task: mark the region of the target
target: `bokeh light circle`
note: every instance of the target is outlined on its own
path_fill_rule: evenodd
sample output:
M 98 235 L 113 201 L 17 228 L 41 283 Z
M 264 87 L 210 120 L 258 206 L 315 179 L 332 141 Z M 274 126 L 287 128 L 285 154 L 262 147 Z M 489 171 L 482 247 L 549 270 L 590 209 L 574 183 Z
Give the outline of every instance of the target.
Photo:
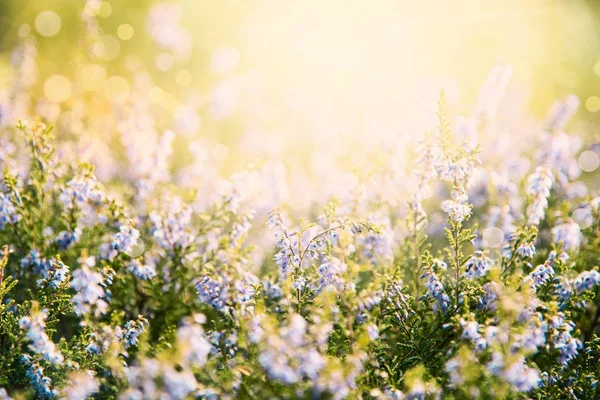
M 72 87 L 71 83 L 69 79 L 62 75 L 57 74 L 49 77 L 44 83 L 44 95 L 48 100 L 59 103 L 65 101 L 71 97 L 72 91 Z
M 600 109 L 600 98 L 596 96 L 592 96 L 586 99 L 586 109 L 589 111 L 594 113 L 599 111 Z
M 95 91 L 101 89 L 103 83 L 106 78 L 107 74 L 105 68 L 99 65 L 95 64 L 87 64 L 81 69 L 80 76 L 83 88 L 88 91 Z
M 99 38 L 98 42 L 94 45 L 93 52 L 96 57 L 101 60 L 107 62 L 112 61 L 118 57 L 120 53 L 121 49 L 121 45 L 119 39 L 111 35 L 104 35 Z
M 579 225 L 580 229 L 585 229 L 592 225 L 593 221 L 593 218 L 591 214 L 590 209 L 582 207 L 575 210 L 572 214 L 572 219 Z
M 35 27 L 39 34 L 45 37 L 51 37 L 56 35 L 60 30 L 62 25 L 62 21 L 59 15 L 53 11 L 47 10 L 39 13 L 35 20 Z
M 501 246 L 504 240 L 504 236 L 503 231 L 496 227 L 491 227 L 484 230 L 482 239 L 485 246 L 491 248 L 497 248 Z
M 117 29 L 117 36 L 122 40 L 129 40 L 133 37 L 134 33 L 134 28 L 129 24 L 121 24 Z
M 580 156 L 578 162 L 579 160 L 579 165 L 582 170 L 586 172 L 592 172 L 596 170 L 600 164 L 600 158 L 596 152 L 587 150 L 583 152 Z
M 129 94 L 130 90 L 130 86 L 128 80 L 120 76 L 112 76 L 105 81 L 104 88 L 104 92 L 106 97 L 110 100 L 116 102 L 122 102 L 126 100 Z

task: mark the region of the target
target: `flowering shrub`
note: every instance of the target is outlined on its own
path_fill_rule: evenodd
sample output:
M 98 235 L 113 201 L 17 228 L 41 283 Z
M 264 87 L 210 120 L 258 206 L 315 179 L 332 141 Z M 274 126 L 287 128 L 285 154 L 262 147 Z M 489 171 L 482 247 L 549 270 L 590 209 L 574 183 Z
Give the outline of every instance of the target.
M 4 245 L 0 270 L 0 382 L 3 398 L 20 394 L 43 398 L 266 398 L 398 398 L 465 397 L 596 398 L 600 363 L 598 248 L 600 241 L 600 199 L 573 192 L 574 183 L 564 171 L 572 160 L 553 140 L 567 138 L 552 126 L 527 179 L 505 181 L 493 178 L 494 170 L 481 164 L 478 147 L 456 140 L 441 97 L 436 131 L 420 143 L 411 175 L 414 185 L 396 189 L 409 192 L 405 206 L 382 202 L 375 196 L 355 195 L 347 203 L 331 200 L 312 223 L 287 217 L 282 207 L 257 216 L 239 179 L 204 211 L 198 211 L 185 188 L 150 179 L 151 184 L 132 186 L 115 197 L 95 175 L 91 164 L 66 164 L 58 157 L 51 128 L 38 119 L 20 123 L 15 130 L 6 129 L 3 134 L 14 146 L 4 154 L 0 216 L 0 239 Z M 574 209 L 585 210 L 589 222 L 583 228 L 572 219 Z M 429 221 L 436 207 L 446 213 L 446 223 Z M 250 239 L 264 236 L 264 230 L 275 237 L 274 245 Z M 267 256 L 260 261 L 252 254 L 258 245 Z M 436 202 L 428 194 L 434 189 L 443 198 Z
M 169 109 L 179 99 L 164 92 L 134 57 L 125 61 L 132 72 L 131 87 L 112 76 L 104 96 L 84 94 L 96 83 L 74 81 L 66 95 L 49 90 L 41 100 L 35 94 L 37 43 L 29 25 L 19 30 L 20 41 L 12 57 L 14 72 L 9 89 L 0 100 L 0 398 L 143 399 L 322 398 L 326 399 L 533 398 L 600 398 L 600 196 L 597 175 L 584 176 L 576 160 L 583 149 L 598 146 L 564 130 L 580 103 L 574 95 L 555 103 L 540 129 L 515 141 L 493 120 L 512 71 L 506 64 L 494 67 L 470 115 L 453 118 L 443 92 L 427 133 L 385 145 L 370 139 L 349 144 L 317 138 L 314 180 L 275 158 L 253 160 L 246 169 L 225 168 L 217 162 L 229 150 L 224 145 L 188 139 L 199 127 L 198 98 Z M 160 50 L 156 66 L 163 71 L 188 58 L 192 49 L 192 35 L 181 26 L 182 10 L 168 2 L 153 5 L 147 23 L 150 37 Z M 87 0 L 81 13 L 83 77 L 106 78 L 110 46 L 96 17 L 107 14 L 105 1 Z M 212 89 L 207 110 L 216 120 L 233 115 L 238 101 L 231 93 L 249 77 L 234 75 Z M 231 74 L 240 55 L 233 49 L 222 49 L 210 63 L 215 75 Z M 262 141 L 248 135 L 239 146 Z M 291 144 L 288 153 L 306 151 Z M 309 202 L 294 201 L 303 194 Z M 114 88 L 127 87 L 124 95 Z

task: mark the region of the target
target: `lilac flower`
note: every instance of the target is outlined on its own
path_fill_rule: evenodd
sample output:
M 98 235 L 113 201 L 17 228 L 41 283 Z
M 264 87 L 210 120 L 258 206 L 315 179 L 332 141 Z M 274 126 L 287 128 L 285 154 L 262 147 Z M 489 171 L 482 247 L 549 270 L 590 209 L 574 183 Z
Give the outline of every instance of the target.
M 470 321 L 461 320 L 460 323 L 463 328 L 462 338 L 470 340 L 476 342 L 481 336 L 479 332 L 479 324 L 475 321 L 472 320 Z
M 358 299 L 358 307 L 360 311 L 369 311 L 380 304 L 384 297 L 384 293 L 379 289 L 374 291 L 365 293 L 367 294 L 362 296 Z M 389 294 L 393 294 L 391 292 L 391 287 Z
M 555 286 L 556 290 L 555 290 L 554 294 L 558 296 L 558 299 L 562 307 L 563 307 L 570 298 L 573 292 L 571 281 L 563 276 L 554 279 L 556 283 Z
M 559 362 L 563 365 L 567 365 L 572 359 L 576 357 L 579 351 L 583 346 L 580 340 L 572 337 L 570 332 L 566 331 L 562 331 L 554 341 L 554 347 L 560 351 Z
M 231 247 L 234 248 L 241 246 L 244 238 L 252 226 L 251 221 L 254 217 L 254 211 L 250 211 L 241 217 L 240 222 L 233 225 L 231 235 Z
M 572 337 L 571 333 L 575 326 L 573 322 L 566 319 L 564 313 L 560 312 L 550 319 L 550 325 L 553 329 L 552 337 L 551 337 L 554 347 L 560 352 L 559 361 L 562 365 L 566 366 L 572 359 L 576 357 L 580 349 L 584 347 L 579 339 Z
M 387 216 L 381 213 L 372 213 L 368 218 L 369 222 L 376 225 L 380 228 L 380 232 L 369 231 L 361 235 L 357 235 L 366 229 L 359 224 L 352 223 L 349 230 L 355 235 L 355 248 L 359 249 L 359 254 L 368 259 L 371 264 L 375 265 L 383 260 L 388 261 L 392 260 L 394 255 L 395 235 L 391 219 Z M 327 243 L 324 247 L 327 248 Z
M 187 399 L 198 387 L 198 383 L 193 373 L 189 370 L 178 371 L 170 367 L 165 369 L 162 376 L 165 392 L 173 399 Z
M 49 287 L 55 289 L 59 287 L 61 283 L 63 283 L 68 279 L 70 268 L 63 263 L 63 262 L 59 260 L 55 262 L 51 260 L 52 264 L 51 268 L 47 268 L 42 271 L 43 279 L 38 280 L 38 286 L 42 287 L 47 283 Z
M 319 372 L 325 367 L 325 361 L 323 357 L 308 341 L 306 336 L 308 324 L 304 318 L 297 314 L 293 314 L 290 318 L 288 325 L 280 329 L 279 334 L 272 335 L 268 340 L 264 349 L 259 356 L 258 361 L 271 378 L 279 380 L 286 384 L 290 384 L 299 381 L 302 377 L 306 377 L 310 379 L 317 379 Z
M 234 286 L 238 293 L 237 298 L 238 303 L 245 305 L 251 301 L 256 293 L 256 288 L 259 284 L 259 280 L 256 276 L 248 272 L 243 274 L 243 278 L 236 281 Z
M 471 174 L 473 169 L 473 165 L 467 158 L 461 158 L 456 161 L 447 160 L 437 165 L 437 170 L 440 177 L 443 180 L 451 182 L 459 181 L 463 181 L 468 178 Z
M 5 388 L 0 388 L 0 400 L 13 400 L 12 397 L 9 396 Z
M 546 120 L 546 126 L 549 131 L 559 131 L 563 129 L 567 123 L 575 113 L 579 107 L 580 101 L 578 97 L 574 95 L 569 95 L 563 100 L 558 100 L 553 103 Z

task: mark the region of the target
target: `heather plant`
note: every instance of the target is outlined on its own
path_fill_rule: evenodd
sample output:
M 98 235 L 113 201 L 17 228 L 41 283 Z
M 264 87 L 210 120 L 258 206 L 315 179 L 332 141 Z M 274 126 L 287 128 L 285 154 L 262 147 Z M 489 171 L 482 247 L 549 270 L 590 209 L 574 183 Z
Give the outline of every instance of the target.
M 558 178 L 550 161 L 534 169 L 514 196 L 523 196 L 518 209 L 499 212 L 491 193 L 473 194 L 475 172 L 481 165 L 477 147 L 455 138 L 441 94 L 436 131 L 426 135 L 418 149 L 413 188 L 400 212 L 374 198 L 358 198 L 346 204 L 332 199 L 312 223 L 286 216 L 283 207 L 269 211 L 266 230 L 276 239 L 257 265 L 249 239 L 266 229 L 253 226 L 256 216 L 249 199 L 235 183 L 205 211 L 195 211 L 191 192 L 159 182 L 154 189 L 138 188 L 117 200 L 95 176 L 93 166 L 66 164 L 57 156 L 52 129 L 37 118 L 4 133 L 14 144 L 13 154 L 3 158 L 1 239 L 4 244 L 0 272 L 0 383 L 8 395 L 47 398 L 258 398 L 436 398 L 596 397 L 599 348 L 597 295 L 600 276 L 596 266 L 600 212 L 598 198 L 565 196 L 570 180 Z M 427 210 L 438 206 L 447 216 L 442 233 L 431 228 Z M 573 220 L 573 207 L 586 210 L 589 223 L 583 228 Z M 425 194 L 433 187 L 448 196 L 433 206 Z M 489 233 L 499 233 L 502 250 L 485 244 Z M 482 240 L 479 225 L 488 225 Z M 469 196 L 479 196 L 477 208 Z
M 125 97 L 91 98 L 74 83 L 71 102 L 46 102 L 32 88 L 37 71 L 37 41 L 26 26 L 14 53 L 14 82 L 0 102 L 0 399 L 43 398 L 90 399 L 319 399 L 552 398 L 597 399 L 600 395 L 600 193 L 594 175 L 583 175 L 577 160 L 583 149 L 594 148 L 586 137 L 565 131 L 580 102 L 574 95 L 555 102 L 538 131 L 519 140 L 507 136 L 494 117 L 512 74 L 512 67 L 498 63 L 486 80 L 471 113 L 457 116 L 443 91 L 426 131 L 384 147 L 368 137 L 364 142 L 331 146 L 325 139 L 314 149 L 318 175 L 312 180 L 272 159 L 243 159 L 245 168 L 226 168 L 217 161 L 228 149 L 191 137 L 198 119 L 192 106 L 157 111 L 155 77 L 134 62 L 130 89 Z M 149 35 L 163 58 L 185 59 L 192 47 L 190 34 L 180 24 L 181 12 L 171 3 L 156 3 L 148 15 Z M 103 32 L 98 20 L 103 1 L 87 0 L 83 12 L 82 59 L 101 72 Z M 225 82 L 211 101 L 212 111 L 219 119 L 231 110 Z M 306 194 L 311 200 L 301 208 L 289 192 Z M 231 54 L 221 54 L 219 65 L 230 63 Z M 91 115 L 99 101 L 104 115 Z

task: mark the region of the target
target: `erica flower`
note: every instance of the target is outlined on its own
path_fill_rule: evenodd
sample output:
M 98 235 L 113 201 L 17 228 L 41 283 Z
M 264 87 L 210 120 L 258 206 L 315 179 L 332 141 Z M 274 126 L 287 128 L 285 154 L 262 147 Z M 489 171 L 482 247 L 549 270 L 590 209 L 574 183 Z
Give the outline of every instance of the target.
M 153 264 L 143 264 L 140 258 L 136 259 L 132 259 L 129 263 L 128 269 L 133 275 L 142 280 L 150 280 L 156 276 L 156 270 Z
M 568 251 L 576 249 L 580 247 L 582 239 L 582 237 L 579 225 L 575 222 L 569 221 L 556 226 L 552 230 L 553 239 L 557 243 L 562 242 L 564 251 Z
M 536 251 L 535 245 L 532 243 L 523 243 L 518 246 L 516 252 L 517 250 L 517 254 L 523 258 L 530 258 L 534 256 Z
M 58 245 L 60 249 L 65 250 L 72 246 L 72 245 L 78 241 L 81 235 L 81 228 L 77 228 L 72 232 L 66 231 L 62 231 L 56 236 L 55 241 Z
M 541 264 L 536 267 L 529 275 L 529 279 L 530 279 L 534 288 L 536 288 L 546 283 L 554 274 L 554 269 L 548 264 Z
M 465 263 L 466 270 L 464 274 L 468 279 L 473 279 L 481 277 L 485 275 L 494 262 L 490 259 L 487 255 L 480 251 L 475 251 L 474 255 Z
M 76 204 L 87 203 L 85 202 L 100 203 L 104 197 L 104 193 L 97 188 L 97 182 L 95 176 L 76 176 L 67 183 L 65 188 L 61 190 L 61 194 L 59 195 L 59 199 L 66 207 L 72 207 Z
M 18 222 L 21 218 L 16 209 L 11 199 L 11 195 L 0 193 L 0 230 L 3 230 L 6 224 L 14 224 Z
M 425 284 L 427 291 L 425 298 L 430 298 L 435 300 L 433 307 L 434 311 L 440 310 L 445 313 L 447 311 L 450 304 L 450 297 L 446 294 L 444 286 L 440 281 L 437 275 L 431 267 L 424 267 L 424 271 L 422 275 L 421 274 L 421 279 L 425 280 Z
M 83 266 L 73 272 L 73 279 L 70 286 L 77 292 L 72 299 L 74 306 L 74 312 L 78 315 L 88 314 L 94 310 L 94 314 L 97 315 L 105 313 L 108 307 L 107 303 L 104 299 L 106 295 L 105 291 L 103 287 L 104 283 L 104 277 L 100 273 L 92 271 L 87 266 Z
M 125 325 L 125 329 L 120 336 L 121 340 L 125 343 L 125 348 L 132 346 L 136 346 L 138 343 L 138 339 L 141 334 L 146 331 L 148 327 L 148 323 L 147 319 L 140 315 L 137 320 L 132 320 L 128 321 Z
M 589 290 L 600 283 L 600 274 L 596 269 L 591 271 L 584 271 L 577 277 L 573 281 L 573 285 L 576 291 L 579 293 Z
M 43 368 L 37 363 L 32 361 L 31 357 L 27 355 L 23 355 L 22 358 L 23 362 L 29 365 L 28 369 L 26 373 L 32 387 L 37 393 L 40 397 L 46 399 L 50 399 L 54 398 L 59 394 L 56 390 L 51 387 L 52 381 L 49 377 L 45 376 Z
M 286 279 L 292 264 L 299 264 L 300 258 L 293 249 L 298 247 L 298 240 L 297 235 L 293 235 L 289 234 L 283 223 L 283 222 L 279 209 L 270 210 L 268 222 L 270 226 L 274 231 L 277 242 L 276 245 L 279 250 L 275 255 L 274 259 L 279 268 L 280 275 L 281 279 Z
M 31 316 L 23 317 L 19 320 L 20 329 L 24 331 L 27 338 L 30 343 L 29 348 L 34 352 L 38 354 L 44 359 L 49 362 L 56 365 L 62 364 L 64 359 L 61 353 L 57 350 L 55 345 L 45 332 L 46 323 L 45 322 L 48 311 L 46 310 L 36 311 L 32 308 Z
M 470 321 L 461 320 L 460 323 L 463 328 L 462 339 L 468 339 L 474 342 L 478 340 L 481 336 L 479 332 L 479 324 L 475 321 L 472 320 Z
M 60 261 L 61 260 L 56 261 L 53 259 L 47 260 L 45 258 L 39 266 L 43 268 L 40 272 L 42 278 L 37 280 L 38 287 L 44 287 L 46 286 L 55 289 L 59 287 L 61 283 L 62 283 L 68 280 L 70 268 Z
M 195 237 L 191 231 L 190 226 L 192 222 L 192 209 L 184 204 L 182 200 L 178 197 L 173 197 L 168 205 L 167 212 L 152 211 L 149 216 L 152 227 L 151 232 L 153 236 L 158 242 L 161 247 L 168 250 L 172 250 L 176 247 L 184 248 L 192 243 Z
M 82 400 L 90 398 L 92 394 L 98 393 L 100 386 L 99 382 L 95 377 L 94 371 L 88 370 L 84 371 L 79 371 L 69 376 L 69 383 L 67 387 L 61 390 L 61 397 L 63 397 L 67 400 Z
M 121 225 L 119 232 L 115 235 L 113 240 L 111 243 L 111 248 L 117 251 L 126 253 L 131 251 L 132 249 L 137 243 L 140 237 L 140 232 L 132 226 L 132 223 L 127 223 Z
M 538 167 L 535 173 L 529 176 L 526 189 L 526 193 L 532 198 L 532 202 L 528 209 L 528 223 L 531 225 L 538 225 L 545 216 L 545 210 L 548 204 L 547 198 L 549 197 L 553 181 L 553 177 L 550 170 L 542 167 Z
M 506 365 L 504 357 L 501 352 L 493 352 L 491 361 L 488 362 L 487 367 L 492 374 L 500 377 L 513 386 L 515 390 L 522 392 L 527 392 L 539 386 L 540 382 L 540 376 L 537 370 L 526 365 L 525 360 L 523 356 L 518 357 L 516 361 L 509 365 Z
M 226 311 L 228 308 L 227 304 L 228 298 L 228 288 L 229 280 L 224 276 L 209 277 L 208 275 L 204 275 L 203 277 L 197 280 L 196 289 L 198 292 L 198 298 L 201 303 L 204 303 L 213 307 L 219 311 Z
M 205 364 L 211 347 L 205 337 L 202 325 L 207 319 L 201 314 L 196 314 L 186 319 L 181 327 L 177 331 L 177 344 L 187 361 L 194 365 L 201 366 Z
M 467 194 L 462 190 L 454 190 L 452 194 L 453 200 L 446 200 L 442 203 L 442 207 L 443 211 L 447 212 L 449 216 L 453 221 L 458 222 L 462 222 L 470 217 L 472 205 L 468 204 Z
M 342 263 L 338 258 L 332 257 L 319 266 L 317 270 L 319 275 L 316 292 L 319 293 L 325 288 L 329 286 L 333 287 L 337 291 L 342 291 L 345 287 L 345 283 L 343 276 L 346 270 L 346 264 Z

